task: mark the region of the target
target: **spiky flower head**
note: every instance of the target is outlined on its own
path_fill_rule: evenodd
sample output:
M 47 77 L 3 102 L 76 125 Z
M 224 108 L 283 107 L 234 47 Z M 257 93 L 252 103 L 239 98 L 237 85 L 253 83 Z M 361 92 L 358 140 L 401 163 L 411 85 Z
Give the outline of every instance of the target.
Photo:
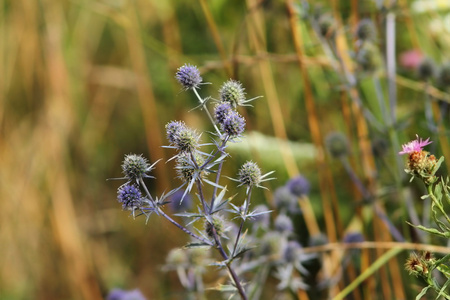
M 302 248 L 302 246 L 296 241 L 289 241 L 286 245 L 284 250 L 283 257 L 284 261 L 289 262 L 287 263 L 292 263 L 298 260 L 299 260 L 300 252 Z
M 152 170 L 152 166 L 148 163 L 147 159 L 140 155 L 132 154 L 128 154 L 130 155 L 126 155 L 122 164 L 122 171 L 125 176 L 125 178 L 131 181 L 138 181 L 143 178 L 148 177 L 147 172 L 150 172 Z
M 358 24 L 356 31 L 356 36 L 359 40 L 366 41 L 374 41 L 376 38 L 376 30 L 372 20 L 368 19 L 362 19 Z
M 176 162 L 176 168 L 178 176 L 182 181 L 186 182 L 190 182 L 196 176 L 204 176 L 208 174 L 205 171 L 197 169 L 205 162 L 205 159 L 200 153 L 196 152 L 193 155 L 195 159 L 195 164 L 191 157 L 188 153 L 183 153 L 178 155 Z
M 236 107 L 243 104 L 245 101 L 245 88 L 243 88 L 241 83 L 238 81 L 231 79 L 229 80 L 223 84 L 219 90 L 220 99 L 222 102 L 226 102 L 230 103 L 233 107 Z
M 181 85 L 184 90 L 194 89 L 199 87 L 199 86 L 202 82 L 202 78 L 199 71 L 197 67 L 189 64 L 184 64 L 182 67 L 178 68 L 177 72 L 175 77 L 177 80 Z
M 408 271 L 410 275 L 418 276 L 422 276 L 427 274 L 428 273 L 428 269 L 426 265 L 418 255 L 414 253 L 411 253 L 405 264 L 405 269 Z
M 229 102 L 221 102 L 215 106 L 214 112 L 214 116 L 218 124 L 223 124 L 224 121 L 226 116 L 232 109 L 232 108 Z
M 296 196 L 299 197 L 306 195 L 308 195 L 310 190 L 310 184 L 308 180 L 303 176 L 302 175 L 298 175 L 298 176 L 291 178 L 286 184 L 286 185 L 291 193 Z
M 168 123 L 167 123 L 165 127 L 166 129 L 166 136 L 168 140 L 171 144 L 177 144 L 178 134 L 182 129 L 183 131 L 186 127 L 185 123 L 181 121 L 172 121 Z
M 240 183 L 240 185 L 246 185 L 250 187 L 257 186 L 258 186 L 261 181 L 261 171 L 257 164 L 255 162 L 249 161 L 248 160 L 241 168 L 238 173 L 238 179 Z
M 347 137 L 343 134 L 339 132 L 333 132 L 328 135 L 325 139 L 325 145 L 328 151 L 334 159 L 335 158 L 340 158 L 348 155 L 350 151 L 348 142 Z
M 288 234 L 293 232 L 294 228 L 291 218 L 290 219 L 287 215 L 281 214 L 277 216 L 274 223 L 275 230 L 281 233 L 283 233 Z
M 214 231 L 218 237 L 223 236 L 227 228 L 224 220 L 221 216 L 215 215 L 211 217 L 211 221 L 205 220 L 204 227 L 205 227 L 205 231 L 208 237 L 213 238 L 214 238 Z
M 234 110 L 230 110 L 227 114 L 225 114 L 223 121 L 220 125 L 221 125 L 221 128 L 228 136 L 233 137 L 237 137 L 241 135 L 245 129 L 245 124 L 246 126 L 245 120 L 239 113 Z
M 119 289 L 114 289 L 107 295 L 106 300 L 146 300 L 146 299 L 139 289 L 131 290 L 128 291 Z
M 417 68 L 417 74 L 419 78 L 419 79 L 424 80 L 430 79 L 434 77 L 436 72 L 436 68 L 435 64 L 433 60 L 429 58 L 424 58 L 420 63 Z
M 125 184 L 118 189 L 117 196 L 118 202 L 122 204 L 122 208 L 124 209 L 133 210 L 140 207 L 141 206 L 143 202 L 142 200 L 142 196 L 141 192 L 137 186 L 133 184 Z
M 184 122 L 178 121 L 170 121 L 166 126 L 167 139 L 178 151 L 183 152 L 191 152 L 195 150 L 198 146 L 198 142 L 200 137 L 195 130 L 188 127 Z

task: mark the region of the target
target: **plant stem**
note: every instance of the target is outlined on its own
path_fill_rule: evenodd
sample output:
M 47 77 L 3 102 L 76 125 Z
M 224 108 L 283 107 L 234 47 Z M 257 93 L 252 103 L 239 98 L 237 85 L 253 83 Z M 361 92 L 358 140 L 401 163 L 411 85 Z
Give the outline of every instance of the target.
M 196 239 L 201 241 L 209 245 L 209 246 L 213 246 L 213 244 L 208 240 L 204 238 L 197 235 L 178 223 L 160 209 L 149 192 L 142 178 L 140 178 L 139 181 L 140 183 L 144 189 L 147 195 L 150 199 L 157 210 L 157 213 L 162 215 L 164 217 L 170 222 L 183 231 Z
M 226 265 L 229 273 L 240 295 L 243 300 L 247 300 L 247 297 L 243 288 L 240 282 L 239 278 L 234 270 L 231 266 L 231 262 L 228 261 L 228 256 L 225 251 L 222 245 L 219 237 L 214 226 L 212 226 L 213 238 L 214 238 L 216 247 L 221 255 L 225 261 L 225 265 Z M 204 209 L 204 213 L 206 216 L 210 216 L 210 211 L 205 208 L 206 207 L 206 203 L 204 197 L 203 191 L 200 180 L 197 180 L 196 182 L 199 195 L 200 199 L 203 204 Z
M 206 112 L 207 115 L 214 127 L 216 131 L 219 135 L 220 136 L 221 134 L 214 121 L 210 113 L 205 104 L 206 104 L 206 102 L 198 93 L 196 89 L 197 88 L 193 88 L 193 90 L 198 99 L 201 104 L 202 109 Z

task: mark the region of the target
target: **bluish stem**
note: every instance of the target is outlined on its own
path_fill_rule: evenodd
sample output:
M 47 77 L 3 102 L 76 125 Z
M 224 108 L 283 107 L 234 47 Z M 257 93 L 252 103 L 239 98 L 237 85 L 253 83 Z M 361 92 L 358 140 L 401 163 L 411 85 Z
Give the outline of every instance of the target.
M 201 241 L 211 246 L 214 245 L 208 240 L 204 239 L 204 238 L 197 235 L 178 223 L 160 209 L 153 199 L 146 186 L 142 178 L 140 178 L 139 181 L 144 189 L 147 195 L 150 199 L 152 202 L 154 206 L 158 211 L 158 213 L 162 215 L 164 217 L 170 222 L 183 231 L 196 239 Z
M 217 127 L 216 124 L 213 119 L 210 113 L 205 104 L 206 104 L 206 102 L 198 93 L 196 89 L 197 88 L 193 88 L 193 90 L 199 101 L 202 107 L 202 108 L 206 113 L 208 117 L 213 125 L 216 131 L 219 135 L 220 137 L 221 133 Z
M 252 189 L 250 188 L 247 196 L 246 203 L 244 210 L 244 214 L 241 221 L 239 230 L 236 238 L 231 256 L 234 257 L 237 246 L 238 243 L 241 235 L 242 234 L 243 226 L 247 216 L 250 203 L 251 193 L 252 193 Z

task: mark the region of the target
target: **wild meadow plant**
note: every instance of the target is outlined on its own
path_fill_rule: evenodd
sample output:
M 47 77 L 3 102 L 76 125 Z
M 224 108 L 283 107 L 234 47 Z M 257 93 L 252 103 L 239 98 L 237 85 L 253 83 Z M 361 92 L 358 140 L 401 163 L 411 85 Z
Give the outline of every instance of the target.
M 431 143 L 430 139 L 423 140 L 417 136 L 418 138 L 402 146 L 403 150 L 398 153 L 408 155 L 407 159 L 405 172 L 411 176 L 411 182 L 415 177 L 423 182 L 427 190 L 427 194 L 421 197 L 423 199 L 431 199 L 431 208 L 432 218 L 436 225 L 436 228 L 428 227 L 421 225 L 411 225 L 419 229 L 431 234 L 445 239 L 450 240 L 450 217 L 448 208 L 450 204 L 450 192 L 449 177 L 445 179 L 435 174 L 444 160 L 444 156 L 437 160 L 435 156 L 422 149 Z M 450 254 L 438 259 L 429 251 L 426 251 L 420 254 L 412 253 L 405 264 L 405 268 L 411 274 L 423 278 L 427 284 L 418 295 L 415 299 L 420 299 L 430 290 L 434 290 L 438 295 L 436 299 L 442 297 L 445 299 L 450 299 Z
M 266 181 L 273 179 L 269 177 L 273 172 L 263 173 L 256 162 L 246 161 L 237 172 L 235 178 L 224 178 L 222 174 L 223 165 L 230 156 L 227 152 L 227 147 L 230 142 L 238 142 L 242 138 L 246 123 L 238 110 L 240 106 L 249 106 L 249 102 L 257 98 L 246 99 L 245 90 L 240 82 L 233 80 L 227 81 L 219 88 L 219 100 L 200 96 L 199 91 L 201 85 L 205 84 L 197 67 L 187 64 L 178 69 L 175 77 L 185 91 L 193 91 L 199 102 L 197 108 L 204 111 L 214 127 L 214 132 L 208 132 L 208 142 L 202 144 L 203 135 L 182 121 L 170 121 L 165 128 L 169 145 L 164 147 L 175 149 L 177 153 L 168 161 L 173 161 L 181 185 L 157 197 L 148 190 L 145 180 L 155 178 L 150 175 L 158 162 L 150 163 L 141 155 L 132 154 L 126 155 L 122 164 L 123 178 L 127 182 L 118 188 L 118 199 L 124 210 L 131 211 L 132 217 L 143 216 L 148 220 L 152 214 L 163 217 L 190 236 L 192 241 L 181 249 L 170 251 L 168 258 L 168 267 L 176 270 L 182 285 L 190 291 L 202 294 L 204 290 L 201 274 L 207 264 L 226 270 L 231 282 L 220 284 L 215 288 L 228 293 L 239 294 L 242 299 L 248 299 L 248 293 L 258 293 L 241 277 L 249 270 L 259 266 L 260 259 L 257 255 L 250 261 L 248 257 L 243 261 L 244 254 L 250 250 L 251 243 L 245 223 L 251 220 L 254 229 L 265 228 L 269 211 L 265 206 L 251 207 L 252 191 L 256 188 L 265 188 L 261 185 Z M 260 251 L 273 253 L 266 248 L 281 247 L 289 253 L 290 261 L 297 260 L 295 253 L 299 245 L 287 242 L 283 245 L 283 236 L 287 236 L 292 230 L 292 221 L 287 217 L 283 218 L 281 214 L 274 222 L 278 232 L 266 235 L 266 247 Z M 235 181 L 245 192 L 242 201 L 238 191 L 234 196 L 228 196 L 227 186 L 221 183 L 225 179 Z M 189 221 L 183 225 L 167 214 L 164 208 L 168 206 L 192 209 L 175 215 Z M 215 249 L 221 258 L 212 258 L 209 249 Z M 285 281 L 289 270 L 280 271 L 280 277 Z M 207 106 L 211 103 L 215 103 L 212 115 Z M 194 209 L 190 203 L 195 197 L 198 201 Z M 234 224 L 231 220 L 238 220 L 238 225 Z

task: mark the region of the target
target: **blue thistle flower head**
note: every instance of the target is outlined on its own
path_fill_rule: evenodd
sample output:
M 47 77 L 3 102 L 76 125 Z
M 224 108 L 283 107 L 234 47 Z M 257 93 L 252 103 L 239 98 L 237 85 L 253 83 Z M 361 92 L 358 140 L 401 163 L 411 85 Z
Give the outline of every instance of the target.
M 152 170 L 152 166 L 148 162 L 146 158 L 142 157 L 142 155 L 130 154 L 126 155 L 122 164 L 122 171 L 125 176 L 125 178 L 131 181 L 137 181 L 142 178 L 149 177 L 146 173 Z
M 121 186 L 118 190 L 118 194 L 117 196 L 118 202 L 122 204 L 122 208 L 125 210 L 126 209 L 133 210 L 140 207 L 142 204 L 142 196 L 141 192 L 137 186 L 133 184 L 128 184 Z
M 186 127 L 185 123 L 181 121 L 172 121 L 165 125 L 166 131 L 166 135 L 168 140 L 171 144 L 175 144 L 177 141 L 178 136 L 178 132 L 185 129 Z
M 106 300 L 146 300 L 146 299 L 143 295 L 140 290 L 137 289 L 128 291 L 123 290 L 119 289 L 114 289 L 107 295 Z
M 177 79 L 177 80 L 181 85 L 184 90 L 194 89 L 199 87 L 199 86 L 202 82 L 202 78 L 199 71 L 197 67 L 189 64 L 185 64 L 177 70 L 175 78 Z
M 261 181 L 261 171 L 257 164 L 255 162 L 249 161 L 248 160 L 241 168 L 238 173 L 238 179 L 241 185 L 246 185 L 251 187 L 256 186 L 258 186 Z
M 294 229 L 294 227 L 292 221 L 287 215 L 281 214 L 277 216 L 274 223 L 275 230 L 281 233 L 292 233 Z
M 291 263 L 292 263 L 298 260 L 299 258 L 299 252 L 300 252 L 302 248 L 301 244 L 296 241 L 289 241 L 286 245 L 286 246 L 284 250 L 283 258 L 286 262 Z
M 222 123 L 220 123 L 222 130 L 231 137 L 237 137 L 241 135 L 245 129 L 245 124 L 246 126 L 245 120 L 239 113 L 234 110 L 231 110 L 226 114 L 225 115 Z
M 180 212 L 188 210 L 192 207 L 192 198 L 190 194 L 185 193 L 185 190 L 179 190 L 176 192 L 171 196 L 169 205 L 174 212 Z
M 166 126 L 167 139 L 178 151 L 183 152 L 190 152 L 195 150 L 198 146 L 199 136 L 196 131 L 186 126 L 184 122 L 178 121 L 170 121 Z
M 245 96 L 245 90 L 240 82 L 232 79 L 230 79 L 222 85 L 219 91 L 220 98 L 222 102 L 226 102 L 230 103 L 233 107 L 236 107 L 243 104 L 246 101 Z
M 214 116 L 218 124 L 223 124 L 224 121 L 227 114 L 232 110 L 231 106 L 229 102 L 221 102 L 215 106 L 214 112 Z
M 299 197 L 306 195 L 308 195 L 310 190 L 310 184 L 308 180 L 303 176 L 299 175 L 287 181 L 286 185 L 291 193 L 296 196 Z

